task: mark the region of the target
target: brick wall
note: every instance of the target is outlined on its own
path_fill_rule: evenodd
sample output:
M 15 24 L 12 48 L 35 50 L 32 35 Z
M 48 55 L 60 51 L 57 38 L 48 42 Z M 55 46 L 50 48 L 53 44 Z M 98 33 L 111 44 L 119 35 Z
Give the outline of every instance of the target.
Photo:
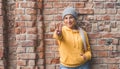
M 2 4 L 2 0 L 0 0 L 0 69 L 4 69 L 4 61 L 3 57 L 4 49 L 4 40 L 3 37 L 4 39 L 3 33 L 4 35 L 3 30 L 3 26 L 2 28 L 3 24 L 3 19 L 4 21 L 3 15 Z
M 59 58 L 58 60 L 59 54 L 58 49 L 58 45 L 55 39 L 52 38 L 53 31 L 55 30 L 55 24 L 63 22 L 62 21 L 61 14 L 65 7 L 70 6 L 72 6 L 76 8 L 79 13 L 79 17 L 78 19 L 79 25 L 87 31 L 90 40 L 90 44 L 92 49 L 92 53 L 93 55 L 91 65 L 91 69 L 119 69 L 120 67 L 120 38 L 120 1 L 118 0 L 0 0 L 0 69 L 59 69 Z

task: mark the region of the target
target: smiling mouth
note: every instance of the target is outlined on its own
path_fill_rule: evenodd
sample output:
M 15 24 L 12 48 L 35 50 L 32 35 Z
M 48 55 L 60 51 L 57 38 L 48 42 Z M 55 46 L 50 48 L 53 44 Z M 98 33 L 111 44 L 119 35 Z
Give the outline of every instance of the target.
M 69 23 L 69 25 L 72 25 L 72 23 Z

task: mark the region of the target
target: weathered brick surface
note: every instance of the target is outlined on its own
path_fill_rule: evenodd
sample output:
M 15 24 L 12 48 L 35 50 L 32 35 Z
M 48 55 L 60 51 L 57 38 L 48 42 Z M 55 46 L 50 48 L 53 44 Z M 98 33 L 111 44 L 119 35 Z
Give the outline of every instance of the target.
M 119 69 L 120 67 L 120 22 L 120 11 L 120 7 L 119 0 L 9 0 L 11 1 L 4 0 L 0 0 L 0 69 L 59 69 L 59 57 L 58 46 L 57 42 L 52 36 L 55 29 L 55 24 L 60 23 L 62 23 L 62 18 L 61 14 L 65 7 L 70 6 L 71 6 L 75 7 L 80 15 L 79 16 L 79 25 L 85 29 L 88 33 L 88 36 L 90 40 L 90 43 L 93 55 L 91 63 L 91 69 Z M 3 60 L 4 57 L 4 62 Z

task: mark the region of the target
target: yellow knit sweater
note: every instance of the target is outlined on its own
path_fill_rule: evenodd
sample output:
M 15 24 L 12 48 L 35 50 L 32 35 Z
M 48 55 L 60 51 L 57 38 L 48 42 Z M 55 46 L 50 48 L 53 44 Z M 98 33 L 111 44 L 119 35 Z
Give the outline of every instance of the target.
M 87 44 L 87 50 L 88 51 L 84 52 L 84 48 L 83 43 L 81 37 L 79 33 L 79 30 L 73 30 L 67 27 L 68 26 L 63 26 L 62 29 L 62 36 L 58 36 L 56 33 L 56 31 L 54 32 L 53 37 L 54 38 L 58 40 L 59 47 L 60 59 L 60 63 L 64 65 L 69 67 L 73 67 L 78 66 L 83 64 L 87 61 L 91 59 L 91 51 L 90 46 L 88 40 L 87 33 L 84 31 L 87 43 L 86 46 Z M 83 56 L 79 55 L 82 54 L 84 54 L 86 56 L 86 60 L 84 60 Z

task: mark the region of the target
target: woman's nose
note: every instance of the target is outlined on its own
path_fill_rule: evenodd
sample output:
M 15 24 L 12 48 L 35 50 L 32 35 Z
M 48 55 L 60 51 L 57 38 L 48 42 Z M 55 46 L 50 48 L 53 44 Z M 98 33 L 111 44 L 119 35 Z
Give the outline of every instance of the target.
M 70 22 L 70 19 L 68 17 L 68 22 Z

